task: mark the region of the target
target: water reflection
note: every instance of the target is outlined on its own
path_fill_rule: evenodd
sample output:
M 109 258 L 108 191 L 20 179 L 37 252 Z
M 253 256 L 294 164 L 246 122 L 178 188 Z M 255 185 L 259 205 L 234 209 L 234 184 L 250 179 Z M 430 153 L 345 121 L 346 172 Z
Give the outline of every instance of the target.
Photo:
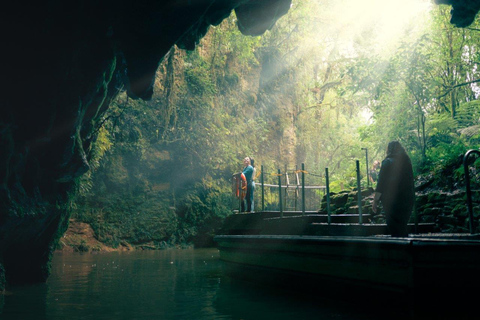
M 48 286 L 45 284 L 36 284 L 38 285 L 16 287 L 13 292 L 8 290 L 0 299 L 3 300 L 3 306 L 0 302 L 0 319 L 40 319 L 38 320 L 46 319 L 46 299 L 48 291 Z
M 71 256 L 62 256 L 59 269 L 52 276 L 48 283 L 51 288 L 56 287 L 55 294 L 52 289 L 49 294 L 55 299 L 59 299 L 57 304 L 48 307 L 48 317 L 61 317 L 70 315 L 72 308 L 87 318 L 95 319 L 104 318 L 109 319 L 117 317 L 135 319 L 211 319 L 215 312 L 211 307 L 211 296 L 218 284 L 218 275 L 211 281 L 207 274 L 212 272 L 211 262 L 215 262 L 218 270 L 218 252 L 214 250 L 206 251 L 182 250 L 171 250 L 158 252 L 140 252 L 100 255 L 83 255 L 81 260 L 72 260 Z
M 222 263 L 218 259 L 218 252 L 215 248 L 205 250 L 175 250 L 98 254 L 56 254 L 52 264 L 52 274 L 46 284 L 10 288 L 11 294 L 2 296 L 4 304 L 0 314 L 0 319 L 175 319 L 384 319 L 369 308 L 351 306 L 341 302 L 310 296 L 301 296 L 297 292 L 275 289 L 264 286 L 237 280 L 224 276 Z

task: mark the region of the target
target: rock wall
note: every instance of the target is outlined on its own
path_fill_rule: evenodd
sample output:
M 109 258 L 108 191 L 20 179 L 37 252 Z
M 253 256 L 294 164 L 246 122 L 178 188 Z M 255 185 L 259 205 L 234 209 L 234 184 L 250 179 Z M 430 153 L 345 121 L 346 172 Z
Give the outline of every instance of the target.
M 468 233 L 470 226 L 469 216 L 467 208 L 466 193 L 464 190 L 457 190 L 450 192 L 439 190 L 431 190 L 427 192 L 416 192 L 415 207 L 418 223 L 435 223 L 434 232 L 443 233 Z M 357 196 L 357 192 L 342 192 L 340 193 L 331 195 L 331 204 L 330 206 L 331 214 L 358 214 Z M 365 223 L 385 223 L 384 213 L 380 212 L 374 214 L 372 210 L 373 194 L 373 189 L 362 190 L 362 214 L 366 215 L 366 219 Z M 478 196 L 473 198 L 473 207 L 475 232 L 480 232 L 479 220 L 480 216 L 480 202 Z M 324 196 L 319 213 L 326 214 L 326 196 Z M 409 223 L 415 223 L 415 217 L 413 213 Z
M 217 25 L 235 9 L 239 28 L 245 35 L 259 35 L 266 31 L 290 8 L 291 0 L 272 0 L 260 1 L 238 0 L 159 1 L 147 0 L 92 0 L 68 1 L 53 0 L 45 2 L 31 1 L 10 3 L 2 12 L 0 17 L 5 56 L 1 60 L 2 74 L 0 120 L 0 291 L 8 283 L 26 283 L 46 280 L 49 273 L 49 263 L 57 240 L 65 231 L 68 225 L 70 200 L 75 193 L 77 179 L 88 170 L 91 150 L 103 121 L 103 117 L 111 102 L 122 89 L 132 98 L 151 99 L 155 73 L 161 60 L 174 44 L 185 49 L 193 49 L 210 25 Z

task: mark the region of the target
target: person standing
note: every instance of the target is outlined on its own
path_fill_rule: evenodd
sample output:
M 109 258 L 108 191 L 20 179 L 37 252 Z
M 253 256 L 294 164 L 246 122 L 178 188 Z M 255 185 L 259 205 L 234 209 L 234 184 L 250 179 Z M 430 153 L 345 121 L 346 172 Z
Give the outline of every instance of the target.
M 380 167 L 380 162 L 377 160 L 375 160 L 373 164 L 372 168 L 369 173 L 369 178 L 372 185 L 378 180 L 378 176 Z
M 247 183 L 247 189 L 245 199 L 246 200 L 242 200 L 241 205 L 241 212 L 251 212 L 252 210 L 252 202 L 253 194 L 252 185 L 254 169 L 252 168 L 250 157 L 245 157 L 243 161 L 245 167 L 244 168 L 242 172 L 245 176 Z M 246 208 L 245 205 L 245 201 L 246 203 Z
M 378 206 L 378 202 L 381 201 L 385 211 L 387 227 L 391 235 L 395 237 L 404 237 L 408 236 L 407 225 L 412 212 L 415 197 L 414 186 L 413 171 L 411 161 L 402 145 L 397 141 L 391 141 L 387 147 L 387 151 L 386 158 L 382 161 L 379 176 L 378 183 L 375 190 L 372 208 L 373 212 L 377 214 Z

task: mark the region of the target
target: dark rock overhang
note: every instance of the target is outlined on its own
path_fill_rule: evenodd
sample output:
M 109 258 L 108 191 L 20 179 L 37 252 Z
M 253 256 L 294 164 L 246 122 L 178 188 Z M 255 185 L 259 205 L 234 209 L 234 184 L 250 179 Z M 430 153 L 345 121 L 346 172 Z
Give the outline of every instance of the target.
M 477 14 L 480 9 L 480 0 L 435 0 L 435 3 L 440 4 L 452 5 L 451 14 L 451 23 L 456 26 L 463 28 L 467 27 L 472 24 Z
M 231 14 L 232 9 L 236 12 L 239 30 L 246 35 L 260 35 L 272 27 L 279 18 L 288 12 L 291 5 L 291 0 L 216 0 L 199 0 L 195 1 L 138 1 L 126 2 L 120 12 L 113 20 L 109 28 L 113 40 L 118 44 L 118 48 L 124 55 L 127 68 L 125 83 L 128 95 L 133 98 L 150 99 L 153 93 L 153 84 L 156 70 L 161 60 L 174 44 L 183 49 L 193 50 L 200 40 L 207 32 L 211 25 L 216 26 Z
M 126 89 L 129 97 L 147 99 L 151 97 L 155 74 L 162 59 L 174 45 L 191 50 L 206 33 L 210 25 L 217 25 L 235 10 L 240 31 L 248 35 L 259 35 L 269 29 L 290 8 L 291 0 L 89 0 L 67 1 L 63 0 L 35 1 L 12 1 L 0 11 L 3 55 L 0 64 L 2 74 L 0 110 L 0 290 L 4 289 L 6 278 L 10 283 L 45 281 L 49 273 L 48 266 L 56 241 L 67 228 L 69 216 L 68 202 L 75 191 L 76 179 L 88 170 L 92 147 L 106 110 L 120 91 Z
M 192 51 L 211 25 L 217 25 L 236 10 L 239 30 L 248 35 L 259 35 L 271 28 L 282 15 L 286 14 L 291 5 L 291 0 L 93 0 L 68 1 L 54 0 L 46 2 L 29 1 L 12 3 L 7 10 L 3 10 L 0 19 L 5 27 L 1 30 L 6 55 L 2 60 L 2 77 L 7 81 L 1 85 L 3 100 L 0 110 L 0 124 L 6 123 L 1 135 L 11 134 L 3 144 L 28 153 L 28 159 L 40 153 L 47 163 L 35 164 L 54 174 L 53 181 L 68 182 L 88 170 L 88 150 L 95 137 L 92 133 L 97 122 L 108 107 L 108 102 L 120 90 L 125 89 L 131 98 L 151 99 L 156 71 L 161 61 L 173 45 Z M 15 178 L 10 168 L 6 173 L 0 170 L 0 183 Z M 32 190 L 37 183 L 23 181 L 22 186 Z M 41 175 L 29 171 L 30 177 L 20 178 L 28 180 Z M 19 151 L 0 149 L 5 154 Z M 16 157 L 10 155 L 9 162 Z

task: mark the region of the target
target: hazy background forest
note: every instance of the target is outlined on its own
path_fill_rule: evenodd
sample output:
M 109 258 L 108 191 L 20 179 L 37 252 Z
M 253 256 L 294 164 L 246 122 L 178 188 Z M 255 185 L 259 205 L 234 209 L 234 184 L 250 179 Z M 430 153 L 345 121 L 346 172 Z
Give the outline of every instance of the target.
M 320 174 L 316 183 L 324 185 L 321 174 L 328 166 L 332 191 L 336 192 L 355 187 L 355 159 L 361 160 L 361 172 L 365 172 L 365 148 L 369 149 L 369 162 L 383 159 L 386 145 L 391 140 L 400 140 L 412 159 L 418 179 L 437 177 L 441 180 L 445 168 L 457 163 L 461 154 L 480 145 L 480 105 L 478 101 L 480 74 L 480 29 L 477 21 L 467 29 L 454 28 L 450 23 L 450 7 L 433 5 L 427 0 L 394 1 L 390 0 L 296 0 L 288 14 L 277 22 L 274 28 L 261 37 L 244 37 L 238 31 L 234 14 L 218 26 L 212 27 L 194 51 L 189 52 L 173 47 L 158 69 L 154 98 L 150 101 L 132 100 L 121 94 L 104 120 L 98 139 L 91 152 L 95 155 L 91 171 L 78 182 L 80 192 L 73 205 L 73 219 L 91 224 L 97 239 L 110 246 L 147 244 L 153 248 L 164 248 L 175 245 L 206 245 L 227 215 L 231 214 L 231 176 L 242 169 L 242 159 L 246 156 L 254 156 L 257 166 L 263 165 L 266 177 L 277 170 L 305 163 L 308 172 Z M 461 176 L 460 167 L 454 165 L 450 175 Z

